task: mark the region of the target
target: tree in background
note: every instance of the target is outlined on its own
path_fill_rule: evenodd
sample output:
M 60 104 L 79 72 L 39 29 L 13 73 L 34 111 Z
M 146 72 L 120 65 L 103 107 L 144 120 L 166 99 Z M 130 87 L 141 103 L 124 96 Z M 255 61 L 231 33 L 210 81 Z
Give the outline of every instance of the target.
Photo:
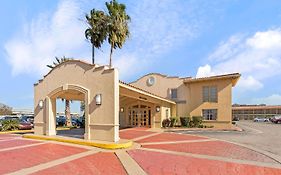
M 100 49 L 104 41 L 106 40 L 108 27 L 108 16 L 105 12 L 98 10 L 92 9 L 90 12 L 90 14 L 86 14 L 86 21 L 88 25 L 88 27 L 85 31 L 85 35 L 86 39 L 90 41 L 92 45 L 92 64 L 95 64 L 94 54 L 94 50 L 95 48 Z
M 129 36 L 129 29 L 128 24 L 130 20 L 129 16 L 126 12 L 126 7 L 123 3 L 119 3 L 115 0 L 109 1 L 111 2 L 106 2 L 106 6 L 108 11 L 108 14 L 103 11 L 92 9 L 89 14 L 86 15 L 86 20 L 88 27 L 85 32 L 85 36 L 87 40 L 89 40 L 92 44 L 92 62 L 94 65 L 94 49 L 96 48 L 100 49 L 104 41 L 107 39 L 110 46 L 110 53 L 109 66 L 112 67 L 112 59 L 113 49 L 117 48 L 121 49 L 126 40 Z
M 4 104 L 0 103 L 0 115 L 11 115 L 12 113 L 12 108 Z
M 113 0 L 108 3 L 109 2 L 106 2 L 106 6 L 108 10 L 109 15 L 108 26 L 108 43 L 111 45 L 110 54 L 109 66 L 112 67 L 112 57 L 113 49 L 117 48 L 121 49 L 126 40 L 129 36 L 129 29 L 128 24 L 130 20 L 129 14 L 128 16 L 126 12 L 126 7 L 123 3 L 119 3 L 115 0 Z

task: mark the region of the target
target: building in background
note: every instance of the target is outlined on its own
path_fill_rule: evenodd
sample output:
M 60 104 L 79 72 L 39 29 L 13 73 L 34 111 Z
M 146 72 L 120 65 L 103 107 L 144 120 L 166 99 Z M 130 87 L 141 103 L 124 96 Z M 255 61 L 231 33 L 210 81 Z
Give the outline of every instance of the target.
M 272 117 L 276 115 L 281 115 L 281 105 L 272 105 L 268 106 L 264 104 L 256 105 L 244 105 L 234 104 L 232 107 L 232 117 L 234 118 L 238 118 L 241 120 L 252 120 L 257 117 L 260 118 L 265 117 L 267 118 Z
M 130 85 L 154 94 L 161 97 L 175 102 L 176 106 L 174 114 L 170 113 L 169 108 L 163 108 L 162 114 L 161 118 L 155 118 L 154 122 L 156 126 L 161 127 L 161 121 L 166 118 L 171 117 L 202 116 L 204 125 L 211 126 L 218 128 L 228 128 L 232 126 L 231 122 L 232 120 L 232 89 L 238 81 L 241 75 L 237 73 L 198 78 L 187 77 L 183 78 L 172 76 L 168 76 L 156 73 L 150 73 L 140 78 L 134 82 L 130 83 Z M 131 103 L 128 99 L 124 98 L 120 99 L 120 104 L 125 110 L 125 114 L 120 117 L 120 124 L 130 125 L 130 122 L 135 120 L 139 121 L 141 119 L 142 111 L 142 106 Z M 142 100 L 141 103 L 145 103 L 145 100 Z M 149 103 L 145 105 L 149 107 Z

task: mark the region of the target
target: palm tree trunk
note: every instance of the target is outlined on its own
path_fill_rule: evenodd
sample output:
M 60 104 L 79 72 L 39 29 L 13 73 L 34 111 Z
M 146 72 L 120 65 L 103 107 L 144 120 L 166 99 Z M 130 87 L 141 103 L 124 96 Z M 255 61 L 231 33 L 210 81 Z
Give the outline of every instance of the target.
M 70 111 L 70 101 L 69 100 L 65 100 L 65 111 L 66 121 L 66 125 L 67 127 L 71 127 L 72 125 Z
M 109 67 L 112 68 L 112 60 L 113 46 L 114 44 L 111 45 L 110 56 Z
M 94 48 L 95 50 L 93 43 L 92 46 L 92 64 L 95 64 L 94 52 Z

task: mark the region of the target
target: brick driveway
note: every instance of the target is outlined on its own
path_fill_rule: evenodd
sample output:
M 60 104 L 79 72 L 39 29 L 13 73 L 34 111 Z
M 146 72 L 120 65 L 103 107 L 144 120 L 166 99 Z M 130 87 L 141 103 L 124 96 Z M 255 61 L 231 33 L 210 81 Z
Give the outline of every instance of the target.
M 83 174 L 179 174 L 193 174 L 207 175 L 211 174 L 242 175 L 252 174 L 267 175 L 281 174 L 281 164 L 269 157 L 253 150 L 223 141 L 200 136 L 187 135 L 171 133 L 159 133 L 140 128 L 120 130 L 120 137 L 126 139 L 131 139 L 135 141 L 134 148 L 123 150 L 111 151 L 90 147 L 47 141 L 39 141 L 24 139 L 19 136 L 13 135 L 0 135 L 0 174 Z

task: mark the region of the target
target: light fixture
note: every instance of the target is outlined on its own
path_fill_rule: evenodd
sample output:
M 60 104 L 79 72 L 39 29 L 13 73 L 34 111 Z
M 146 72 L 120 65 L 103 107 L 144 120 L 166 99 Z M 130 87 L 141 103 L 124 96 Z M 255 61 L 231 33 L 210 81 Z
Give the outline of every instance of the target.
M 101 105 L 102 101 L 102 95 L 101 94 L 97 94 L 95 97 L 96 105 Z
M 38 106 L 39 104 L 39 108 L 42 109 L 44 104 L 42 99 L 41 101 L 40 99 Z
M 156 112 L 160 112 L 160 106 L 156 106 Z
M 121 107 L 120 110 L 121 113 L 125 112 L 124 111 L 124 107 Z

